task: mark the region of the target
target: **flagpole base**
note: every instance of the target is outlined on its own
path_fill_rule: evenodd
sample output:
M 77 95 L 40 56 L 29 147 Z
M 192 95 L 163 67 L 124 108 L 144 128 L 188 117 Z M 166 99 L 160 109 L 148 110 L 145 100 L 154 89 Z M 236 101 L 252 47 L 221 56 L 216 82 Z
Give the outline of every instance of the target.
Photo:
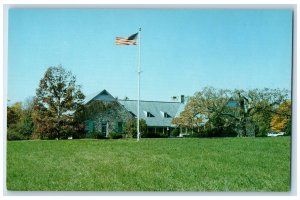
M 140 133 L 138 133 L 137 136 L 137 141 L 141 140 L 140 139 Z

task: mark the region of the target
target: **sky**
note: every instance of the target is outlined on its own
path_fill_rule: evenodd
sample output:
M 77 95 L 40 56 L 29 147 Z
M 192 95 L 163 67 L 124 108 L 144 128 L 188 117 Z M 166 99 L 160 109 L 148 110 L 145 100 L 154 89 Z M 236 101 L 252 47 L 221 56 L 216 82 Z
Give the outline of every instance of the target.
M 82 86 L 83 93 L 87 96 L 106 89 L 112 95 L 119 98 L 137 99 L 137 84 L 138 46 L 122 46 L 114 44 L 115 37 L 127 37 L 141 29 L 140 41 L 141 47 L 141 100 L 149 100 L 170 101 L 172 96 L 186 95 L 190 96 L 207 86 L 226 89 L 240 89 L 267 88 L 291 89 L 292 53 L 292 11 L 280 9 L 274 10 L 212 9 L 88 9 L 20 9 L 9 9 L 8 36 L 8 69 L 7 86 L 8 98 L 10 102 L 24 101 L 28 98 L 34 96 L 39 83 L 48 67 L 61 65 L 77 77 L 77 84 Z

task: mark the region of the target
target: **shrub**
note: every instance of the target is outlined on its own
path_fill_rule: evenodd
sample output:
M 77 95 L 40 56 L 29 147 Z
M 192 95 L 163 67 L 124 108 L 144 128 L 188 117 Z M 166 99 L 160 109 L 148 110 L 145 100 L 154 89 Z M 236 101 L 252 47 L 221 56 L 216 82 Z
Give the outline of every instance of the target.
M 92 134 L 91 132 L 91 137 L 95 139 L 106 139 L 106 136 L 101 133 L 97 132 L 93 132 Z
M 9 129 L 7 131 L 7 140 L 25 140 L 28 139 L 21 134 L 13 130 Z
M 286 132 L 286 135 L 291 135 L 292 129 L 292 122 L 290 118 L 287 123 L 286 127 L 284 131 Z
M 254 136 L 258 137 L 267 137 L 267 134 L 265 133 L 259 133 Z
M 127 135 L 128 138 L 136 138 L 137 136 L 137 120 L 135 119 L 128 119 L 130 120 L 126 121 L 125 129 L 124 130 Z M 144 119 L 140 119 L 139 123 L 140 125 L 140 133 L 143 133 L 141 134 L 142 136 L 144 135 L 142 134 L 147 132 L 147 125 L 145 120 Z
M 180 129 L 178 128 L 174 128 L 171 132 L 171 136 L 174 137 L 175 137 L 179 136 L 180 132 Z
M 237 137 L 238 133 L 233 128 L 229 127 L 224 127 L 226 128 L 220 127 L 216 127 L 218 128 L 208 128 L 201 130 L 198 134 L 199 137 Z
M 119 139 L 124 137 L 120 134 L 116 133 L 109 133 L 109 138 L 112 139 Z
M 163 134 L 162 133 L 148 132 L 141 135 L 143 136 L 141 137 L 146 138 L 159 138 L 163 137 Z

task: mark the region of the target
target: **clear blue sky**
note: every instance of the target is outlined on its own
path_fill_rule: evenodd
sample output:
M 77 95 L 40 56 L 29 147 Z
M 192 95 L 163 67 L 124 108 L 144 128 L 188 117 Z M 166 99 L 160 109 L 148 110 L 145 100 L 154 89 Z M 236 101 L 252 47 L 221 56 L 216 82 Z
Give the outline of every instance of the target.
M 118 46 L 114 44 L 115 36 L 126 37 L 138 31 L 138 27 L 142 27 L 141 44 L 141 66 L 143 72 L 141 76 L 141 100 L 159 100 L 168 101 L 173 95 L 192 95 L 206 86 L 231 89 L 236 88 L 244 89 L 259 88 L 281 88 L 291 89 L 292 43 L 292 11 L 288 10 L 199 10 L 195 9 L 185 10 L 174 9 L 170 10 L 164 9 L 156 10 L 76 9 L 11 9 L 9 13 L 8 48 L 8 99 L 12 102 L 23 101 L 30 96 L 34 96 L 40 80 L 48 67 L 61 65 L 72 72 L 77 78 L 77 84 L 80 84 L 85 95 L 89 95 L 106 88 L 112 95 L 121 98 L 128 97 L 132 99 L 137 99 L 137 65 L 138 51 L 137 46 Z

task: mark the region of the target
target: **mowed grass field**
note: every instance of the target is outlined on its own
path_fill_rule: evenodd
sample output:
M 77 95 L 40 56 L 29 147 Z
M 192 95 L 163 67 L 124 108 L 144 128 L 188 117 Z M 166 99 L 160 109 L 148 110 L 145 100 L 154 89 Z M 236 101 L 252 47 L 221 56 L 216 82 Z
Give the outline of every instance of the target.
M 188 191 L 192 192 L 201 191 L 205 192 L 214 191 L 262 191 L 266 192 L 275 191 L 290 191 L 290 137 L 276 137 L 274 138 L 230 138 L 208 139 L 189 138 L 177 139 L 143 139 L 139 142 L 132 139 L 110 140 L 70 140 L 48 141 L 8 141 L 7 146 L 7 190 L 12 191 Z

